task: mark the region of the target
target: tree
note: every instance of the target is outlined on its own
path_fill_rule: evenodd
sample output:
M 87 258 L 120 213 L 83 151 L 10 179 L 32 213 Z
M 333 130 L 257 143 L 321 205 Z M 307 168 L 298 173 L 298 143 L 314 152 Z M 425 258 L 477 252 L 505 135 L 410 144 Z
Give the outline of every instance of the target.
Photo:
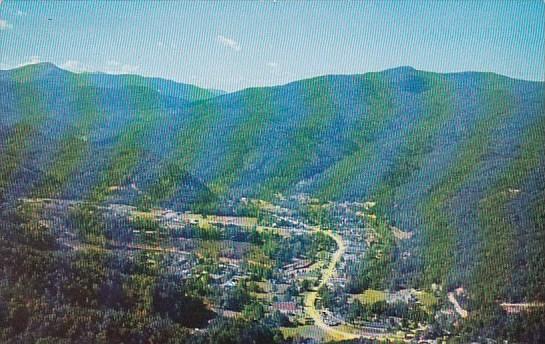
M 213 313 L 208 310 L 200 299 L 190 296 L 177 284 L 171 281 L 161 281 L 155 288 L 153 295 L 152 308 L 153 312 L 157 313 L 162 316 L 167 316 L 175 322 L 187 327 L 204 327 L 212 317 Z
M 224 306 L 228 309 L 234 311 L 241 311 L 246 304 L 250 302 L 251 298 L 245 287 L 244 283 L 239 283 L 236 287 L 228 292 L 224 301 Z
M 257 302 L 252 302 L 244 307 L 243 312 L 242 312 L 244 317 L 249 320 L 255 321 L 259 321 L 263 318 L 265 314 L 265 310 L 262 304 Z
M 319 288 L 318 292 L 318 296 L 319 296 L 321 300 L 321 304 L 323 308 L 330 308 L 334 306 L 334 296 L 332 292 L 325 286 L 323 286 Z
M 271 318 L 272 324 L 273 322 L 273 327 L 285 327 L 292 326 L 292 325 L 288 317 L 284 314 L 277 310 L 272 313 Z
M 260 323 L 238 319 L 237 320 L 227 319 L 221 319 L 210 326 L 209 335 L 209 343 L 222 344 L 241 344 L 250 343 L 271 344 L 284 342 L 280 332 Z

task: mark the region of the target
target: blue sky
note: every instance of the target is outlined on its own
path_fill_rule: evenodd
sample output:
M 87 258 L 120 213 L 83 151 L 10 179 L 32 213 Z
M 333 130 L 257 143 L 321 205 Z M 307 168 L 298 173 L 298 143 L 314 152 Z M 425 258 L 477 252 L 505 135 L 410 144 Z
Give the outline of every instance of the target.
M 6 69 L 37 61 L 48 61 L 74 71 L 102 71 L 112 73 L 132 73 L 150 76 L 157 76 L 202 86 L 230 91 L 252 86 L 273 85 L 318 75 L 362 73 L 406 65 L 419 69 L 442 72 L 461 71 L 490 71 L 522 79 L 545 80 L 545 2 L 541 0 L 531 1 L 440 1 L 312 2 L 199 2 L 74 2 L 70 1 L 28 2 L 0 1 L 0 69 Z

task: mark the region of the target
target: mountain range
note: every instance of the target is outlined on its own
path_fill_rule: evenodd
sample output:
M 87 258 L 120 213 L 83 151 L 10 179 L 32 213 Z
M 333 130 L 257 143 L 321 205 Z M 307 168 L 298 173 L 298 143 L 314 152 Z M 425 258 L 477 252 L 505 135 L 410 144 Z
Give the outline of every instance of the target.
M 251 88 L 229 93 L 156 78 L 95 73 L 75 74 L 46 63 L 0 71 L 0 198 L 4 206 L 22 197 L 64 198 L 185 209 L 197 203 L 214 203 L 245 197 L 265 199 L 305 194 L 323 201 L 374 201 L 378 213 L 403 230 L 416 233 L 405 245 L 409 258 L 398 258 L 392 284 L 421 284 L 442 283 L 452 286 L 475 285 L 488 298 L 517 302 L 544 299 L 545 267 L 545 83 L 517 80 L 491 73 L 473 72 L 438 74 L 405 67 L 358 75 L 327 75 L 278 86 Z

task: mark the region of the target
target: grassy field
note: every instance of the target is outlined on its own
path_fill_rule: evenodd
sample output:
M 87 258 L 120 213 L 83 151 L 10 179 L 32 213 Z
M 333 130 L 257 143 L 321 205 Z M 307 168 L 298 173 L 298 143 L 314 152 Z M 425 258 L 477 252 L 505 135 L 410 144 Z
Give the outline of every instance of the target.
M 385 292 L 383 291 L 371 289 L 366 289 L 363 293 L 354 295 L 354 299 L 358 300 L 364 304 L 373 304 L 380 301 L 385 301 L 387 296 Z
M 319 342 L 324 342 L 333 340 L 325 331 L 314 325 L 302 325 L 304 326 L 290 327 L 284 327 L 280 328 L 280 330 L 284 336 L 284 337 L 289 338 L 297 339 L 306 338 L 311 338 Z
M 418 301 L 420 301 L 424 309 L 429 312 L 437 303 L 438 302 L 437 297 L 430 293 L 425 291 L 416 291 L 415 295 Z

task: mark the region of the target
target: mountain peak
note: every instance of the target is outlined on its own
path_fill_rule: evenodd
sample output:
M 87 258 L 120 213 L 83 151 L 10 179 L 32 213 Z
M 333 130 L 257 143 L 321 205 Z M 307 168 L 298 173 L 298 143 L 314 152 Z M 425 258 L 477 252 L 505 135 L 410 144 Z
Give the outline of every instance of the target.
M 388 74 L 397 75 L 408 74 L 416 72 L 417 70 L 411 66 L 401 66 L 397 67 L 385 70 L 384 72 Z
M 380 71 L 379 73 L 386 77 L 390 79 L 397 80 L 404 80 L 408 78 L 413 78 L 417 75 L 419 71 L 411 66 L 400 66 Z
M 20 67 L 21 70 L 26 70 L 34 72 L 44 73 L 59 72 L 63 71 L 63 70 L 54 64 L 50 62 L 40 62 L 38 63 L 30 64 Z
M 49 62 L 42 62 L 38 63 L 29 64 L 9 70 L 2 71 L 2 79 L 11 79 L 15 81 L 22 81 L 24 82 L 34 80 L 39 80 L 51 78 L 57 78 L 62 77 L 63 74 L 67 73 L 66 71 L 58 67 L 54 64 Z

